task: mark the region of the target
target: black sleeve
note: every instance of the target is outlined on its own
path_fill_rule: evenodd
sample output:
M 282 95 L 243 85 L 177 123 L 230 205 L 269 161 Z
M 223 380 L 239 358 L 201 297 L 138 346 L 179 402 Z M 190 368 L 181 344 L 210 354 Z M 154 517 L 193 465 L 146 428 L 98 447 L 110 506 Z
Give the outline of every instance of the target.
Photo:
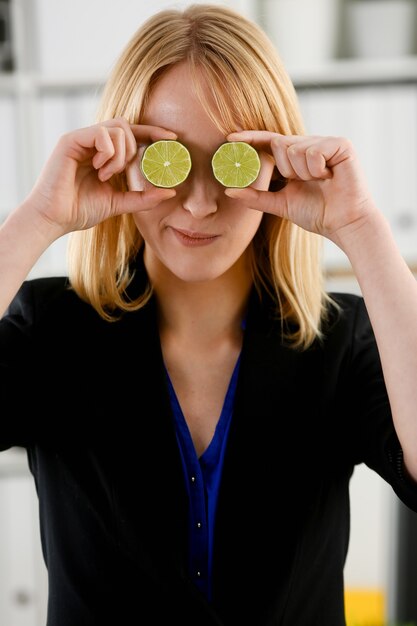
M 51 278 L 30 280 L 24 282 L 5 314 L 0 320 L 0 450 L 4 450 L 14 446 L 25 447 L 33 441 L 35 430 L 35 416 L 32 409 L 33 394 L 37 393 L 33 380 L 33 373 L 37 363 L 37 359 L 34 348 L 34 338 L 38 318 L 42 316 L 43 311 L 57 294 L 65 288 L 66 278 Z
M 394 426 L 377 346 L 372 328 L 363 298 L 358 298 L 352 333 L 351 350 L 349 361 L 350 375 L 348 379 L 351 383 L 346 395 L 348 399 L 346 419 L 350 424 L 350 445 L 355 454 L 355 463 L 364 462 L 390 484 L 397 495 L 405 505 L 417 512 L 417 483 L 407 476 L 404 470 L 402 450 Z

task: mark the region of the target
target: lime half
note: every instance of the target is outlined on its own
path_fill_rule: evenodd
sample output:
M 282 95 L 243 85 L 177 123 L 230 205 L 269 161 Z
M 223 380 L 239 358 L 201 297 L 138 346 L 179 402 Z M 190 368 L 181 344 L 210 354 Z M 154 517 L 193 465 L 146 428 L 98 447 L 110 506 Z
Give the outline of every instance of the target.
M 261 165 L 259 156 L 257 152 L 252 146 L 245 142 L 228 142 L 221 145 L 212 157 L 212 167 L 215 178 L 223 185 L 227 187 L 247 187 L 255 181 L 259 174 Z
M 187 177 L 191 169 L 191 157 L 187 148 L 179 142 L 174 140 L 159 140 L 149 145 L 145 150 L 142 156 L 141 163 L 141 169 L 146 179 L 155 186 L 167 188 L 174 187 L 184 181 Z

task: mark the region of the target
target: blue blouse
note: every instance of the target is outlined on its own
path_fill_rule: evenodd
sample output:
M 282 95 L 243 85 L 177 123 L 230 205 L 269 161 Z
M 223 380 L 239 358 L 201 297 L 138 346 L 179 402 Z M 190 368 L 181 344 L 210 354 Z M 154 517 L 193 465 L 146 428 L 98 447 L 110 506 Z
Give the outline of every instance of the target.
M 181 457 L 189 503 L 188 523 L 189 527 L 189 551 L 188 570 L 191 579 L 210 602 L 211 598 L 211 582 L 214 529 L 218 494 L 224 458 L 233 409 L 240 362 L 240 355 L 232 374 L 219 420 L 216 427 L 214 435 L 209 445 L 199 459 L 193 444 L 190 432 L 171 381 L 167 372 L 168 387 L 175 423 L 176 435 Z

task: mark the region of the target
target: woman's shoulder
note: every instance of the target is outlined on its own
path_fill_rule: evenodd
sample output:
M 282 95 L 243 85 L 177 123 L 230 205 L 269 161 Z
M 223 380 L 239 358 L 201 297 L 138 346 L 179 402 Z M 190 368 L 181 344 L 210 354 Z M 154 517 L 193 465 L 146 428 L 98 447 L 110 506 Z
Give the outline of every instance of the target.
M 25 280 L 18 291 L 9 308 L 13 309 L 14 307 L 28 305 L 38 303 L 46 303 L 64 297 L 71 289 L 69 280 L 67 276 L 53 276 L 49 277 L 35 278 Z
M 24 281 L 17 294 L 17 299 L 26 299 L 35 298 L 41 300 L 48 299 L 55 299 L 62 296 L 62 295 L 70 290 L 70 285 L 69 278 L 63 275 L 61 276 L 54 276 L 28 279 Z
M 355 308 L 360 305 L 364 302 L 363 296 L 359 294 L 350 292 L 335 291 L 331 291 L 327 293 L 327 294 L 330 299 L 335 302 L 339 304 L 342 308 L 350 309 L 351 308 Z
M 336 321 L 343 322 L 351 321 L 357 318 L 363 316 L 367 317 L 367 312 L 365 302 L 363 296 L 359 294 L 347 292 L 336 292 L 332 291 L 327 293 L 328 301 L 328 305 L 326 309 L 329 319 L 334 322 Z
M 41 319 L 53 310 L 70 315 L 75 307 L 86 306 L 79 298 L 71 287 L 68 277 L 64 276 L 50 276 L 52 277 L 34 278 L 25 280 L 22 284 L 16 295 L 10 304 L 3 318 L 4 320 L 19 319 L 23 321 L 27 326 Z
M 363 311 L 366 312 L 366 308 L 363 296 L 355 293 L 331 291 L 327 293 L 327 300 L 325 308 L 325 316 L 331 323 L 347 321 L 351 320 Z
M 329 301 L 325 318 L 323 325 L 323 332 L 327 339 L 333 338 L 345 343 L 356 343 L 364 340 L 369 341 L 374 339 L 372 326 L 363 296 L 359 294 L 344 292 L 328 292 Z

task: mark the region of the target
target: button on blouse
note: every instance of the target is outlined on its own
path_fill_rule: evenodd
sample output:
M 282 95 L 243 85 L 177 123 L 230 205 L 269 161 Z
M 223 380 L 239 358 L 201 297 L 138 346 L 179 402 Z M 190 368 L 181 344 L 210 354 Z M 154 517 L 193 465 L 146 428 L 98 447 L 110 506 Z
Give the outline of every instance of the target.
M 210 602 L 212 593 L 211 584 L 214 529 L 218 495 L 227 441 L 232 415 L 240 362 L 240 356 L 237 361 L 228 387 L 220 417 L 217 424 L 213 438 L 204 453 L 198 459 L 189 429 L 167 371 L 168 389 L 173 413 L 177 440 L 180 452 L 186 488 L 189 502 L 188 521 L 188 569 L 190 578 Z

